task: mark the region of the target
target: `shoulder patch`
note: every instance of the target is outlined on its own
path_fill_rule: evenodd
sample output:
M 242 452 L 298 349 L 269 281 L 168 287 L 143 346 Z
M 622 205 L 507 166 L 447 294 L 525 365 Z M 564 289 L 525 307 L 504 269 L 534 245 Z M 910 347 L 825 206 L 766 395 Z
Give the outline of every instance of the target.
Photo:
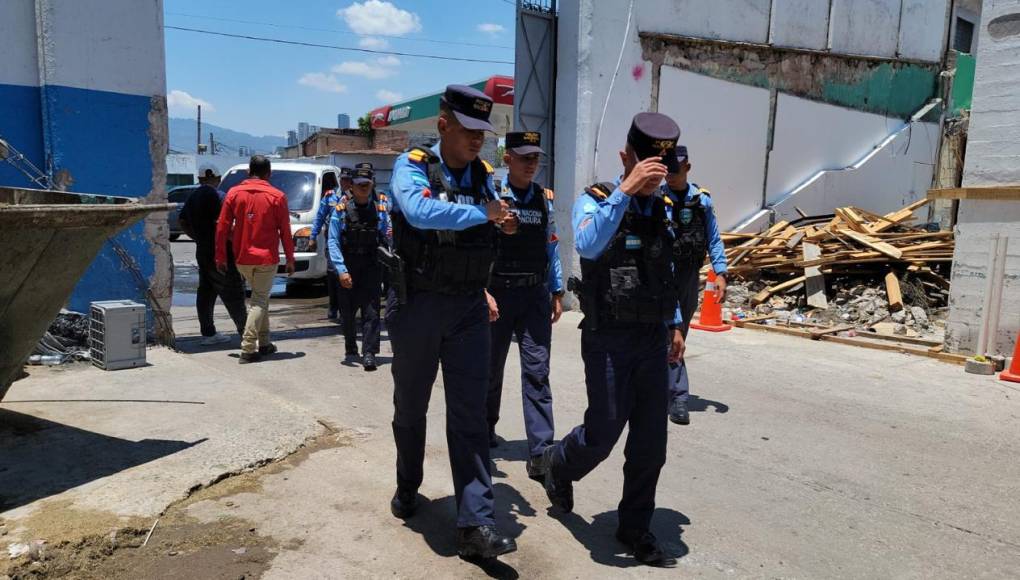
M 599 200 L 605 199 L 612 193 L 615 188 L 613 184 L 603 182 L 594 184 L 586 188 L 586 192 L 593 197 Z
M 694 186 L 698 189 L 699 193 L 704 194 L 710 197 L 711 197 L 711 192 L 707 189 L 696 185 Z
M 667 195 L 663 195 L 662 198 L 665 204 L 669 206 L 673 206 L 675 204 L 674 203 L 671 197 Z
M 494 169 L 492 165 L 488 162 L 483 159 L 482 161 L 481 159 L 484 169 L 485 167 L 486 172 L 490 174 L 494 173 Z
M 553 190 L 545 187 L 544 192 L 545 196 L 547 200 L 552 201 L 553 201 L 555 195 Z
M 420 148 L 413 148 L 408 153 L 408 159 L 415 163 L 433 163 L 439 160 L 431 151 Z

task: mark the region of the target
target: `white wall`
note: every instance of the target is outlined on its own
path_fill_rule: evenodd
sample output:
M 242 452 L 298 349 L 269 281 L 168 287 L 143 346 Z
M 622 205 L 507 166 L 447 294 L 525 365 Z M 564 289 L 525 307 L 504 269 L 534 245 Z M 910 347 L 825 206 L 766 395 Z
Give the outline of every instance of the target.
M 776 46 L 804 48 L 819 50 L 827 49 L 830 6 L 828 2 L 816 0 L 774 0 L 772 7 L 770 43 Z
M 8 84 L 26 86 L 39 86 L 39 76 L 36 46 L 35 15 L 33 3 L 25 1 L 5 1 L 0 2 L 0 39 L 2 39 L 3 49 L 2 65 L 0 65 L 0 84 Z
M 1016 60 L 1020 52 L 1020 34 L 1002 36 L 989 34 L 989 26 L 996 18 L 1011 14 L 1020 14 L 1020 0 L 985 0 L 983 7 L 972 110 L 963 180 L 963 186 L 1020 185 L 1020 71 Z M 992 350 L 1010 355 L 1020 326 L 1020 201 L 999 201 L 962 200 L 959 205 L 947 341 L 949 349 L 969 351 L 975 348 L 983 316 L 983 301 L 989 272 L 987 265 L 991 233 L 998 233 L 1010 238 L 998 334 L 992 344 Z

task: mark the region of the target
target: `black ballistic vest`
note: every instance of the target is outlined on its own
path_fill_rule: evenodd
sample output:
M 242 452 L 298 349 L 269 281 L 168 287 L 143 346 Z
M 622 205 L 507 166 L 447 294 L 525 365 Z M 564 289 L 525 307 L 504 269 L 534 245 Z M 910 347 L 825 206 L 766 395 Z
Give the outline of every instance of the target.
M 701 202 L 701 193 L 695 195 L 690 201 L 686 201 L 686 191 L 681 194 L 677 193 L 680 201 L 672 206 L 672 221 L 676 239 L 673 244 L 673 257 L 678 268 L 700 268 L 705 261 L 708 251 L 708 246 L 706 229 L 707 223 L 706 209 Z
M 362 207 L 357 205 L 352 196 L 342 201 L 342 208 L 337 208 L 344 212 L 344 229 L 340 239 L 342 252 L 346 262 L 354 263 L 360 266 L 378 266 L 377 255 L 377 248 L 385 243 L 379 229 L 379 208 L 374 199 L 370 199 L 369 203 Z
M 652 208 L 649 216 L 632 211 L 626 213 L 618 229 L 602 254 L 596 260 L 580 259 L 582 278 L 581 308 L 587 317 L 592 316 L 601 325 L 607 322 L 640 323 L 668 322 L 673 320 L 678 299 L 677 286 L 672 266 L 670 226 L 665 203 L 661 197 L 655 196 L 649 198 Z M 588 194 L 597 199 L 603 198 L 616 187 L 612 184 L 599 184 L 590 188 Z
M 493 268 L 493 276 L 508 276 L 531 275 L 537 280 L 537 284 L 544 283 L 548 273 L 549 263 L 547 252 L 549 219 L 548 204 L 544 189 L 537 184 L 532 183 L 531 198 L 526 205 L 515 201 L 520 226 L 515 234 L 509 235 L 498 232 L 497 256 Z
M 391 212 L 396 252 L 406 262 L 408 287 L 413 290 L 424 290 L 450 294 L 466 294 L 486 288 L 495 256 L 495 227 L 489 222 L 460 231 L 421 229 L 415 228 L 407 221 L 402 212 Z M 447 179 L 440 166 L 440 159 L 429 150 L 413 150 L 421 153 L 427 162 L 431 197 L 438 200 L 445 198 L 449 201 L 484 205 L 491 199 L 484 188 L 490 171 L 481 160 L 476 158 L 470 165 L 471 185 L 469 190 L 461 189 Z

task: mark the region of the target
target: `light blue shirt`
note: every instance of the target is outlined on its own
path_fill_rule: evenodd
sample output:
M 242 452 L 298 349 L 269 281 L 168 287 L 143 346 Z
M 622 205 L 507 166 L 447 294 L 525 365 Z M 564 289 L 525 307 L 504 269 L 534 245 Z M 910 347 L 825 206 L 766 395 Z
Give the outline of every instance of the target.
M 488 219 L 484 205 L 458 203 L 454 200 L 443 201 L 434 197 L 430 187 L 427 162 L 415 163 L 409 159 L 408 153 L 404 153 L 395 160 L 391 181 L 391 189 L 392 211 L 403 214 L 411 226 L 420 229 L 449 230 L 462 230 L 487 223 Z M 471 173 L 470 165 L 465 169 L 459 182 L 441 159 L 441 169 L 449 181 L 464 189 L 471 189 Z M 497 199 L 491 174 L 486 177 L 485 194 L 489 199 Z M 433 153 L 441 158 L 439 142 L 431 148 Z
M 348 272 L 341 249 L 342 232 L 344 231 L 346 223 L 346 207 L 355 204 L 354 197 L 351 195 L 341 199 L 343 210 L 339 205 L 330 218 L 328 232 L 328 246 L 329 256 L 337 272 L 344 273 Z M 370 199 L 369 205 L 377 210 L 379 218 L 378 228 L 383 238 L 388 240 L 391 236 L 388 213 L 384 209 L 380 210 L 378 206 L 380 202 L 374 194 Z
M 331 213 L 335 207 L 341 196 L 337 194 L 336 190 L 331 190 L 321 198 L 317 212 L 312 224 L 311 239 L 316 240 L 323 227 L 329 228 L 329 222 Z
M 724 244 L 721 238 L 721 234 L 714 211 L 714 207 L 711 196 L 703 193 L 693 184 L 689 183 L 683 203 L 688 203 L 700 194 L 700 202 L 706 213 L 706 237 L 713 271 L 717 274 L 725 274 L 728 270 Z M 669 196 L 674 203 L 680 203 L 679 195 L 664 184 L 662 188 L 663 194 Z
M 652 207 L 652 197 L 629 196 L 620 189 L 621 177 L 612 182 L 617 186 L 608 197 L 602 200 L 597 200 L 585 192 L 578 195 L 573 208 L 572 219 L 576 250 L 581 257 L 590 260 L 598 260 L 619 228 L 625 214 L 631 210 L 648 216 Z M 670 326 L 679 326 L 683 320 L 678 302 L 675 311 L 674 319 Z
M 555 222 L 553 201 L 546 199 L 548 215 L 547 240 L 547 256 L 550 264 L 547 285 L 550 293 L 557 293 L 563 290 L 563 272 L 561 260 L 558 253 L 559 242 Z M 518 196 L 516 191 L 508 185 L 503 185 L 503 195 L 513 195 L 523 205 L 530 203 L 535 190 L 530 186 L 523 200 Z

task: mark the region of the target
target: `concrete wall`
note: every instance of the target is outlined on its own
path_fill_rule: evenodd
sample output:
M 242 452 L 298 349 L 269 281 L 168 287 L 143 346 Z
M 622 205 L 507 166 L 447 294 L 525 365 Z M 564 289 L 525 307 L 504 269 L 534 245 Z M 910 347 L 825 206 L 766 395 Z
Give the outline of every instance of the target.
M 151 202 L 165 201 L 167 134 L 162 0 L 8 0 L 0 3 L 0 38 L 4 39 L 3 64 L 0 68 L 0 133 L 38 166 L 71 183 L 68 190 L 144 198 Z M 156 214 L 120 234 L 116 239 L 132 255 L 156 300 L 149 306 L 168 311 L 172 285 L 172 264 L 167 239 L 166 214 Z M 68 305 L 75 310 L 85 310 L 92 300 L 128 298 L 147 303 L 146 294 L 109 247 L 105 247 L 80 281 Z M 0 167 L 0 183 L 19 186 L 29 185 L 24 177 L 5 164 Z
M 982 12 L 973 101 L 963 179 L 963 186 L 1020 185 L 1020 89 L 1020 69 L 1017 65 L 1017 57 L 1020 53 L 1020 0 L 985 0 Z M 996 201 L 962 200 L 959 206 L 947 342 L 951 350 L 973 351 L 983 319 L 983 300 L 987 286 L 990 237 L 994 233 L 1010 237 L 999 322 L 999 331 L 991 345 L 991 350 L 1011 355 L 1020 324 L 1020 201 Z

